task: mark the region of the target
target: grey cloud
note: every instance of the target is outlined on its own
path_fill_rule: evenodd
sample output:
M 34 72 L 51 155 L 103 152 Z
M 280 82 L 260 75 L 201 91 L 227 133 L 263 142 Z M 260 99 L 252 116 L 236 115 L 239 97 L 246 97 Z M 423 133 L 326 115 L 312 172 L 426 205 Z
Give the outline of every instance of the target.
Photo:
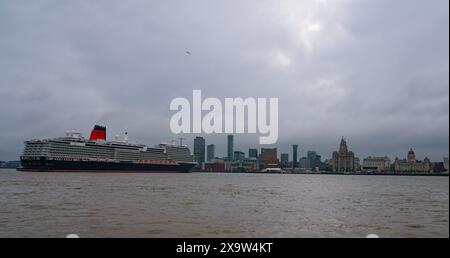
M 358 156 L 377 155 L 404 156 L 409 147 L 416 148 L 419 156 L 429 156 L 437 161 L 448 155 L 449 114 L 448 1 L 386 1 L 321 1 L 317 0 L 253 1 L 57 1 L 1 1 L 0 6 L 0 97 L 0 144 L 0 159 L 13 159 L 20 155 L 23 139 L 38 137 L 54 137 L 69 129 L 80 129 L 86 134 L 95 122 L 106 124 L 111 135 L 129 131 L 131 137 L 150 144 L 177 137 L 169 131 L 169 104 L 172 98 L 180 96 L 191 98 L 192 89 L 202 89 L 205 97 L 280 97 L 280 151 L 288 151 L 293 143 L 300 143 L 301 150 L 314 149 L 327 158 L 336 149 L 341 135 L 347 136 L 350 146 Z M 246 149 L 257 145 L 257 136 L 236 136 L 237 148 Z M 216 143 L 220 154 L 225 154 L 225 135 L 206 136 L 208 142 Z M 194 135 L 185 135 L 191 142 Z

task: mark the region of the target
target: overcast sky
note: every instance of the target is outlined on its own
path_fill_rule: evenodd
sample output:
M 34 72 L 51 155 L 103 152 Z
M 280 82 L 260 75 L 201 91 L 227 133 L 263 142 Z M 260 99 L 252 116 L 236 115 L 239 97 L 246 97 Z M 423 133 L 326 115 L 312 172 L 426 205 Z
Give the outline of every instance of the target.
M 449 154 L 449 0 L 299 0 L 145 1 L 50 1 L 0 0 L 0 160 L 18 159 L 25 139 L 56 137 L 73 128 L 87 134 L 96 122 L 108 126 L 108 136 L 129 132 L 130 138 L 151 145 L 180 136 L 171 134 L 169 122 L 172 113 L 168 106 L 174 97 L 192 98 L 192 89 L 201 89 L 205 97 L 279 97 L 280 119 L 279 152 L 290 152 L 292 143 L 299 144 L 301 157 L 309 150 L 315 150 L 325 158 L 338 148 L 341 136 L 346 136 L 350 149 L 361 158 L 371 155 L 386 155 L 403 158 L 412 146 L 421 160 L 426 156 L 437 162 Z M 258 136 L 236 135 L 236 149 L 247 151 L 249 147 L 258 147 Z M 219 156 L 225 155 L 226 135 L 207 135 L 207 144 L 216 143 Z M 195 135 L 183 135 L 191 146 Z

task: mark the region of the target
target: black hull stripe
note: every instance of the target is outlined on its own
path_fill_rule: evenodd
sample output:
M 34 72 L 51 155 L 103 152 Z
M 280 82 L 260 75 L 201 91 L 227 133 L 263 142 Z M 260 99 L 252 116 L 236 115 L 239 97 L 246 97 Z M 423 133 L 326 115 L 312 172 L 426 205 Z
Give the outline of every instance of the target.
M 125 163 L 86 161 L 62 161 L 48 160 L 44 159 L 40 160 L 30 160 L 22 159 L 22 167 L 18 169 L 20 171 L 29 172 L 106 172 L 129 173 L 182 173 L 188 172 L 196 165 L 193 163 L 165 164 L 154 164 L 132 163 Z
M 24 172 L 32 172 L 53 173 L 189 173 L 188 171 L 184 172 L 184 171 L 156 171 L 147 170 L 149 171 L 139 170 L 127 170 L 129 171 L 121 170 L 82 170 L 68 169 L 64 170 L 60 169 L 41 169 L 21 168 L 17 168 L 17 171 Z

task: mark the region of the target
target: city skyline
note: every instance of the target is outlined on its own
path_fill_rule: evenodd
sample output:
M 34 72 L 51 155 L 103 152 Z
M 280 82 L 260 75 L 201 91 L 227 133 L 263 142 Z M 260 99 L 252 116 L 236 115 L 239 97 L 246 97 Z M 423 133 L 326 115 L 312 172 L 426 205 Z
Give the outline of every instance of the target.
M 230 134 L 226 135 L 222 135 L 227 139 L 226 145 L 228 144 L 230 138 L 228 137 L 232 136 L 234 150 L 233 151 L 233 160 L 235 156 L 234 152 L 242 152 L 246 158 L 250 157 L 249 152 L 253 149 L 257 150 L 258 156 L 261 152 L 261 149 L 266 148 L 266 149 L 277 148 L 278 152 L 278 157 L 281 161 L 281 154 L 288 154 L 289 162 L 292 162 L 294 157 L 294 152 L 293 145 L 297 145 L 297 165 L 301 158 L 313 159 L 317 156 L 321 157 L 321 161 L 330 160 L 333 158 L 333 153 L 341 149 L 343 141 L 347 144 L 347 138 L 343 137 L 337 141 L 336 147 L 328 153 L 318 151 L 314 148 L 310 149 L 302 149 L 300 144 L 292 142 L 291 149 L 281 149 L 276 145 L 272 145 L 268 146 L 264 145 L 258 145 L 261 147 L 255 147 L 256 145 L 249 146 L 241 148 L 235 148 L 237 142 L 240 147 L 239 141 L 235 134 Z M 405 150 L 397 156 L 391 156 L 387 154 L 377 153 L 378 154 L 359 155 L 358 152 L 354 152 L 355 158 L 358 158 L 362 162 L 364 158 L 377 157 L 389 157 L 393 162 L 396 157 L 401 160 L 406 158 L 411 149 L 416 153 L 418 160 L 429 159 L 433 162 L 441 162 L 449 156 L 445 156 L 435 159 L 430 158 L 430 156 L 425 153 L 420 153 L 415 147 L 411 147 Z M 228 146 L 223 146 L 223 144 L 219 144 L 216 142 L 208 142 L 207 136 L 200 137 L 205 141 L 206 145 L 213 145 L 214 147 L 215 158 L 228 159 Z M 217 153 L 217 149 L 226 149 L 222 152 Z M 347 147 L 353 151 L 354 147 Z M 191 150 L 190 144 L 186 144 Z
M 0 97 L 0 160 L 15 160 L 22 154 L 24 140 L 59 137 L 67 130 L 78 130 L 84 133 L 94 124 L 102 124 L 112 129 L 109 136 L 129 132 L 130 139 L 151 145 L 181 137 L 186 138 L 190 145 L 195 135 L 185 134 L 175 135 L 170 132 L 170 101 L 178 97 L 190 98 L 194 89 L 200 89 L 205 98 L 279 98 L 279 138 L 276 144 L 280 152 L 289 152 L 292 158 L 292 144 L 299 143 L 299 159 L 310 149 L 328 158 L 338 145 L 342 135 L 347 137 L 351 148 L 358 157 L 375 156 L 403 157 L 412 146 L 421 160 L 427 155 L 433 161 L 449 155 L 449 2 L 445 0 L 425 1 L 421 0 L 333 1 L 302 0 L 268 1 L 225 1 L 218 3 L 207 1 L 173 1 L 177 4 L 153 1 L 99 2 L 92 4 L 76 1 L 63 5 L 53 0 L 45 0 L 24 4 L 14 1 L 0 1 L 0 8 L 2 39 L 0 43 Z M 236 135 L 234 149 L 246 152 L 249 147 L 271 147 L 258 145 L 258 135 Z M 225 134 L 200 136 L 217 145 L 217 155 L 223 155 L 226 144 Z
M 188 146 L 195 160 L 196 159 L 195 146 L 195 139 L 203 140 L 202 151 L 199 156 L 204 156 L 203 162 L 208 161 L 208 147 L 213 147 L 214 158 L 228 158 L 229 150 L 228 146 L 230 137 L 231 135 L 232 158 L 234 158 L 234 152 L 238 151 L 244 153 L 245 157 L 249 157 L 249 151 L 252 149 L 256 149 L 259 155 L 262 148 L 277 148 L 279 152 L 279 159 L 282 153 L 286 153 L 289 154 L 290 161 L 293 161 L 294 153 L 293 145 L 297 145 L 297 165 L 301 158 L 308 157 L 308 152 L 312 151 L 321 156 L 322 160 L 332 159 L 332 153 L 339 149 L 331 146 L 322 151 L 312 146 L 308 148 L 303 148 L 302 144 L 298 143 L 285 143 L 281 148 L 278 144 L 268 145 L 261 145 L 256 142 L 252 145 L 247 146 L 235 140 L 241 136 L 246 138 L 246 134 L 218 134 L 226 139 L 224 143 L 220 145 L 220 141 L 213 140 L 215 141 L 207 140 L 210 138 L 217 139 L 217 135 L 213 135 L 201 134 L 192 136 L 192 139 L 188 138 L 178 138 L 177 141 L 183 140 L 183 145 Z M 400 151 L 395 155 L 385 152 L 378 152 L 367 150 L 363 152 L 357 151 L 355 153 L 355 157 L 362 159 L 366 157 L 380 157 L 387 156 L 393 160 L 396 158 L 402 159 L 406 157 L 406 153 L 411 149 L 418 153 L 417 158 L 423 160 L 424 158 L 428 158 L 433 162 L 439 162 L 450 156 L 444 154 L 440 156 L 434 157 L 413 146 L 410 146 L 405 149 Z M 2 158 L 0 155 L 0 161 L 11 161 L 18 160 L 20 153 L 17 157 L 7 158 Z M 176 139 L 172 139 L 167 141 L 162 141 L 159 143 L 170 142 L 176 142 Z M 131 141 L 140 142 L 136 138 L 132 138 Z M 121 136 L 115 133 L 114 138 L 120 137 Z M 350 143 L 352 150 L 356 149 Z M 339 141 L 334 145 L 339 146 Z M 82 133 L 83 137 L 87 135 Z M 59 135 L 54 137 L 59 137 L 63 135 Z M 149 144 L 152 146 L 158 144 Z M 111 136 L 108 140 L 112 140 Z
M 200 161 L 194 154 L 195 160 L 199 165 L 198 168 L 209 172 L 230 171 L 250 172 L 259 171 L 266 172 L 267 169 L 293 169 L 290 171 L 312 171 L 317 172 L 324 171 L 336 173 L 355 172 L 374 173 L 410 173 L 414 174 L 419 173 L 441 173 L 448 170 L 448 157 L 444 157 L 439 161 L 433 161 L 426 157 L 422 160 L 417 157 L 413 147 L 409 149 L 406 158 L 396 156 L 393 161 L 387 156 L 373 156 L 359 157 L 348 147 L 346 138 L 342 137 L 337 151 L 333 151 L 331 159 L 322 160 L 322 155 L 312 150 L 308 150 L 307 155 L 297 159 L 298 151 L 298 145 L 294 143 L 292 151 L 293 157 L 289 159 L 289 153 L 283 152 L 280 153 L 277 147 L 271 148 L 260 148 L 260 155 L 256 155 L 258 149 L 252 148 L 248 148 L 248 156 L 246 156 L 244 151 L 234 150 L 234 154 L 231 159 L 228 154 L 224 157 L 216 156 L 214 159 L 210 158 L 206 163 Z M 234 135 L 227 135 L 227 152 L 230 152 L 230 146 L 234 144 Z M 194 141 L 194 145 L 198 153 L 198 139 L 200 138 L 204 143 L 205 139 L 201 137 L 196 137 Z M 208 146 L 214 146 L 214 151 L 216 145 L 212 144 Z

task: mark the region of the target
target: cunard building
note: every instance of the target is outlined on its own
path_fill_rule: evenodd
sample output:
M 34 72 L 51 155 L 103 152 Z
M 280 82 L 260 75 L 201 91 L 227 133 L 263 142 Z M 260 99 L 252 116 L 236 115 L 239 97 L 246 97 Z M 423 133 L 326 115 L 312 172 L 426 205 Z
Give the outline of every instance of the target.
M 342 137 L 339 149 L 339 151 L 334 151 L 332 155 L 332 161 L 333 171 L 338 172 L 342 172 L 355 171 L 355 156 L 353 152 L 348 150 L 347 144 L 345 139 Z

